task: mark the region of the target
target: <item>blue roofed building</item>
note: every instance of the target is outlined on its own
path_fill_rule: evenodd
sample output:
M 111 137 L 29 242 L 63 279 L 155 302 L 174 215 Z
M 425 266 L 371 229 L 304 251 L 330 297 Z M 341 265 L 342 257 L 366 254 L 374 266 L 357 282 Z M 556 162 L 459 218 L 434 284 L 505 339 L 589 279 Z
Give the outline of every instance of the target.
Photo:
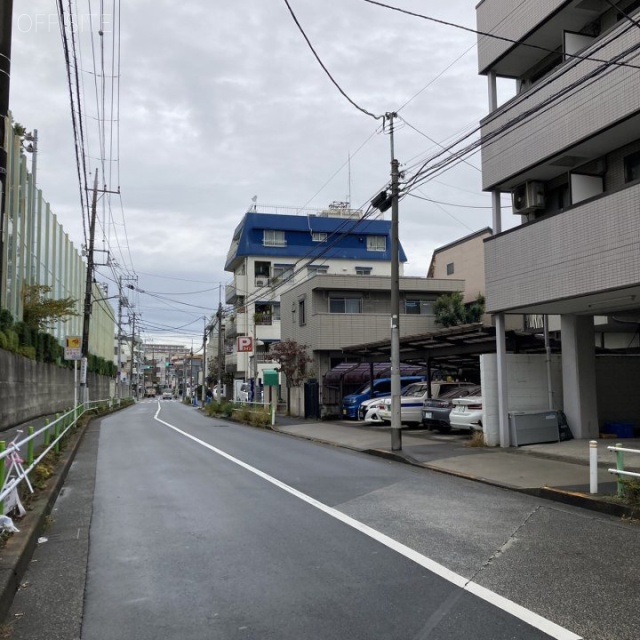
M 314 275 L 391 276 L 391 221 L 383 219 L 378 211 L 371 215 L 344 207 L 342 203 L 335 203 L 324 210 L 263 208 L 247 212 L 234 232 L 224 269 L 233 274 L 233 282 L 226 287 L 225 302 L 234 307 L 226 321 L 226 368 L 237 379 L 260 379 L 264 368 L 274 368 L 269 355 L 270 346 L 281 339 L 280 295 Z M 400 246 L 399 256 L 401 276 L 407 257 Z

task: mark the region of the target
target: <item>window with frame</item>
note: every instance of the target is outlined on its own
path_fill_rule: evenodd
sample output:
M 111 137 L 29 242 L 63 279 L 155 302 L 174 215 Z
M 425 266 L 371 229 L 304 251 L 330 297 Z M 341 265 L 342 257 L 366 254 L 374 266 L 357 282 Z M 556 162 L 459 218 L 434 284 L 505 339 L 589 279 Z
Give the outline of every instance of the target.
M 290 264 L 273 264 L 273 280 L 283 282 L 288 280 L 293 277 L 294 273 L 294 265 Z
M 433 315 L 433 302 L 428 300 L 414 299 L 405 299 L 405 313 L 409 315 Z
M 447 275 L 453 275 L 454 273 L 454 263 L 452 262 L 450 263 L 448 263 L 446 267 L 446 271 Z
M 287 245 L 286 239 L 284 231 L 274 230 L 263 230 L 263 246 L 280 247 L 286 247 Z
M 362 276 L 366 276 L 371 275 L 372 271 L 372 267 L 357 266 L 356 265 L 355 270 L 356 275 Z
M 367 236 L 367 251 L 375 251 L 382 252 L 386 251 L 386 236 Z
M 300 326 L 304 326 L 306 323 L 306 314 L 305 301 L 304 297 L 298 301 L 298 321 Z
M 326 265 L 309 265 L 307 268 L 307 272 L 308 276 L 322 275 L 328 273 L 329 267 Z
M 312 232 L 312 241 L 315 242 L 326 242 L 327 240 L 327 233 L 325 232 Z
M 362 313 L 362 297 L 351 296 L 349 297 L 331 297 L 329 300 L 329 313 L 339 313 L 358 314 Z
M 624 166 L 624 172 L 625 184 L 640 179 L 640 152 L 636 152 L 623 158 Z

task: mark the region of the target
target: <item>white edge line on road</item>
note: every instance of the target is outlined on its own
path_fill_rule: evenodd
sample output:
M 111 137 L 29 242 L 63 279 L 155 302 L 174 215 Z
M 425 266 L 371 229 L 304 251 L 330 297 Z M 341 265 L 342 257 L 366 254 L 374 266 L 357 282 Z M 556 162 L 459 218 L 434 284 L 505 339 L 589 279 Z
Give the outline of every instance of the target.
M 208 449 L 265 480 L 384 545 L 458 587 L 525 622 L 535 628 L 558 640 L 582 640 L 582 637 L 490 590 L 448 569 L 442 565 L 384 534 L 331 507 L 326 505 L 246 463 L 159 418 L 160 406 L 154 418 L 159 422 Z

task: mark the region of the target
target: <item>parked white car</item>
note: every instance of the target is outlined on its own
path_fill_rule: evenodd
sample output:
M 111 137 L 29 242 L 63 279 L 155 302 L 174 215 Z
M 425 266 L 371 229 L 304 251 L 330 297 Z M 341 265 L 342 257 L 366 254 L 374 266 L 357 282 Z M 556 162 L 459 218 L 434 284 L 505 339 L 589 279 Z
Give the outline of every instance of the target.
M 422 423 L 422 415 L 424 402 L 428 397 L 428 387 L 429 383 L 424 382 L 410 384 L 402 393 L 401 398 L 401 423 L 407 425 L 414 426 Z M 436 397 L 454 388 L 462 386 L 472 386 L 472 383 L 464 382 L 449 382 L 444 381 L 431 383 L 431 391 L 432 397 Z M 378 412 L 381 419 L 386 422 L 391 422 L 391 397 L 384 399 L 384 408 Z
M 384 397 L 382 398 L 377 398 L 367 401 L 366 411 L 364 417 L 365 424 L 380 425 L 386 424 L 380 415 L 380 411 L 384 408 Z
M 382 421 L 377 414 L 378 408 L 383 405 L 384 399 L 390 396 L 387 395 L 379 397 L 373 398 L 363 401 L 358 408 L 358 419 L 366 421 L 366 422 L 381 423 Z
M 452 428 L 479 431 L 483 431 L 483 400 L 481 395 L 470 396 L 453 400 L 453 407 L 449 416 L 449 421 Z

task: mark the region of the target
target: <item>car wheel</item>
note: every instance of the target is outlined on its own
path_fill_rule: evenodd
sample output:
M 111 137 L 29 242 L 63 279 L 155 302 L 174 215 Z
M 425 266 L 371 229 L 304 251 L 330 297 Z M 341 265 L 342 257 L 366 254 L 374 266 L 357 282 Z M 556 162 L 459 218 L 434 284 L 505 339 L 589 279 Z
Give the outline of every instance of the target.
M 440 423 L 442 424 L 439 424 L 435 427 L 438 432 L 443 433 L 448 433 L 452 430 L 451 426 L 452 425 Z

